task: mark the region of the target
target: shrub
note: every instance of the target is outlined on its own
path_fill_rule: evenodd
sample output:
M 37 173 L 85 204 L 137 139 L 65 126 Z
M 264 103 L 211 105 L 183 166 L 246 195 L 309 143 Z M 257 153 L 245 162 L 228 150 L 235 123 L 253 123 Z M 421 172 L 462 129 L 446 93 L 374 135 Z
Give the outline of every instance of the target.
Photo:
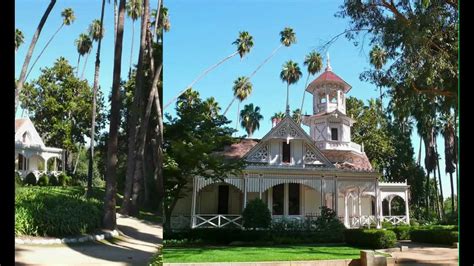
M 325 206 L 321 206 L 321 215 L 317 218 L 315 222 L 317 232 L 318 231 L 326 231 L 324 232 L 330 231 L 334 234 L 341 234 L 341 238 L 342 237 L 345 227 L 343 223 L 338 219 L 337 214 L 334 210 Z
M 246 228 L 256 229 L 257 228 L 268 228 L 271 223 L 271 215 L 269 210 L 267 206 L 261 199 L 257 198 L 247 203 L 246 208 L 242 211 L 243 222 L 243 226 Z
M 56 175 L 52 174 L 50 174 L 49 177 L 49 185 L 52 186 L 58 186 L 59 184 L 58 177 Z
M 388 248 L 394 247 L 396 243 L 396 236 L 394 232 L 390 230 L 376 229 L 346 229 L 344 232 L 345 242 L 351 245 L 357 246 L 365 248 L 379 249 Z
M 64 173 L 60 173 L 57 178 L 58 178 L 58 185 L 62 186 L 66 186 L 71 184 L 72 178 Z
M 21 175 L 18 171 L 15 171 L 15 185 L 18 186 L 22 186 L 23 182 Z
M 48 186 L 49 184 L 49 179 L 48 175 L 44 174 L 42 174 L 39 178 L 37 184 L 37 185 L 42 186 Z
M 87 199 L 83 197 L 83 189 L 71 188 L 47 187 L 25 187 L 19 188 L 15 196 L 15 235 L 46 236 L 61 237 L 90 233 L 101 227 L 102 202 L 96 198 Z
M 413 229 L 409 226 L 404 225 L 402 226 L 396 226 L 392 228 L 388 229 L 389 230 L 393 231 L 396 235 L 397 240 L 409 240 L 410 238 L 410 230 Z
M 30 173 L 26 175 L 25 179 L 23 181 L 24 185 L 28 185 L 33 186 L 37 184 L 37 180 L 35 174 L 31 172 Z
M 411 230 L 410 239 L 414 242 L 428 243 L 439 244 L 451 245 L 456 242 L 458 242 L 458 231 L 455 231 L 451 228 L 444 228 L 437 226 L 432 227 L 419 228 Z

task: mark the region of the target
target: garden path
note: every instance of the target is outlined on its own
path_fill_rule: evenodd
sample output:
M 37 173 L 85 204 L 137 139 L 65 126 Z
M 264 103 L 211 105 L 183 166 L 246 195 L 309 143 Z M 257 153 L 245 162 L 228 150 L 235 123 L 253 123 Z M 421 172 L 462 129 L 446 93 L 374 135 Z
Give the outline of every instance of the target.
M 158 247 L 162 242 L 162 226 L 160 225 L 130 217 L 125 217 L 117 214 L 117 228 L 120 232 L 120 237 L 115 239 L 76 244 L 69 244 L 49 246 L 15 245 L 15 257 L 16 265 L 147 265 L 152 255 L 156 253 Z
M 401 252 L 400 251 L 390 252 L 395 259 L 395 265 L 402 265 L 406 266 L 411 265 L 459 265 L 459 252 L 458 248 L 450 247 L 441 245 L 431 244 L 413 243 L 410 241 L 400 241 L 402 246 L 408 246 L 408 250 Z

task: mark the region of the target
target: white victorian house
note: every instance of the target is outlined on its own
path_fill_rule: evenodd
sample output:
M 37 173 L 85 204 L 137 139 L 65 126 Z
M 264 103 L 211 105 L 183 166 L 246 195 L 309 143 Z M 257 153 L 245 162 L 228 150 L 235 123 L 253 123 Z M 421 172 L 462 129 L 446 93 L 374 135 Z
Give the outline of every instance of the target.
M 64 167 L 64 154 L 63 150 L 58 148 L 46 147 L 42 139 L 36 130 L 32 122 L 29 118 L 23 118 L 19 119 L 15 119 L 15 170 L 19 172 L 23 178 L 32 171 L 36 176 L 38 178 L 40 174 L 45 172 L 52 173 L 60 173 Z
M 321 206 L 326 206 L 335 210 L 347 228 L 375 224 L 380 227 L 382 221 L 388 221 L 394 224 L 409 223 L 408 201 L 409 195 L 409 186 L 405 183 L 387 183 L 379 182 L 380 173 L 373 169 L 361 145 L 351 141 L 351 127 L 355 121 L 346 115 L 346 94 L 352 87 L 333 72 L 328 60 L 326 70 L 307 87 L 306 91 L 313 95 L 313 114 L 304 116 L 302 123 L 309 128 L 310 135 L 290 117 L 288 106 L 285 118 L 273 122 L 273 128 L 261 139 L 245 139 L 226 148 L 222 154 L 231 158 L 241 158 L 247 163 L 242 175 L 225 178 L 222 182 L 197 177 L 193 181 L 191 191 L 188 196 L 179 200 L 172 214 L 171 227 L 177 229 L 184 228 L 242 226 L 242 211 L 250 200 L 260 198 L 267 204 L 273 219 L 304 219 L 319 216 Z M 387 200 L 390 209 L 390 203 L 396 196 L 404 200 L 405 213 L 401 216 L 392 216 L 390 210 L 386 213 L 382 213 L 382 201 Z

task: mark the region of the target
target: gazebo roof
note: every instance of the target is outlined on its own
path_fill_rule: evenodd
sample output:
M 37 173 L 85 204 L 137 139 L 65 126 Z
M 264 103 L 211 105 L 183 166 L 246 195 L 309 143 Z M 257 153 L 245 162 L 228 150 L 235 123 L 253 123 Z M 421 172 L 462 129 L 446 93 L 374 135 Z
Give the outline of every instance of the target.
M 326 68 L 325 72 L 324 72 L 309 84 L 306 90 L 309 92 L 313 92 L 314 90 L 313 86 L 314 87 L 319 84 L 325 84 L 323 83 L 333 82 L 341 84 L 343 87 L 344 93 L 346 93 L 351 89 L 351 85 L 350 85 L 337 75 L 330 69 Z

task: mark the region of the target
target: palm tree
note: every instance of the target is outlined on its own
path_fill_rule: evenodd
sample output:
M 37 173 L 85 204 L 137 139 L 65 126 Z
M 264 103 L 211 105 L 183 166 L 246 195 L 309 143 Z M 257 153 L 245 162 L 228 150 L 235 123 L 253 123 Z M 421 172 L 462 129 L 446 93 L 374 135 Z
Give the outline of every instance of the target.
M 239 33 L 239 37 L 231 44 L 235 44 L 237 46 L 237 50 L 214 65 L 207 69 L 184 89 L 178 93 L 175 97 L 164 106 L 164 110 L 181 95 L 189 88 L 191 88 L 194 84 L 205 76 L 211 71 L 226 61 L 238 54 L 239 54 L 241 58 L 250 52 L 250 51 L 253 46 L 253 38 L 248 32 L 244 31 Z
M 15 94 L 15 115 L 17 110 L 19 99 L 19 95 L 23 87 L 24 83 L 26 79 L 26 73 L 28 69 L 29 63 L 31 59 L 34 49 L 38 40 L 43 27 L 50 13 L 56 2 L 56 0 L 51 0 L 46 10 L 41 19 L 30 44 L 27 54 L 24 61 L 20 75 L 20 76 L 16 85 Z
M 239 100 L 237 112 L 236 131 L 238 128 L 239 117 L 240 103 L 243 101 L 251 94 L 252 90 L 252 84 L 249 82 L 247 77 L 242 76 L 237 78 L 234 82 L 233 90 L 234 94 L 234 100 L 237 99 Z
M 101 26 L 101 21 L 97 19 L 94 19 L 89 26 L 88 31 L 89 36 L 91 37 L 93 42 L 97 42 L 102 39 L 105 33 L 105 28 L 104 30 Z M 87 53 L 85 63 L 84 61 L 83 70 L 81 75 L 81 79 L 83 79 L 84 74 L 90 53 Z
M 279 122 L 280 121 L 285 117 L 285 113 L 281 112 L 277 112 L 269 119 L 272 121 L 272 125 L 275 126 L 276 126 Z M 275 120 L 275 124 L 273 124 L 274 122 Z
M 376 44 L 370 52 L 370 62 L 375 68 L 378 71 L 386 64 L 387 60 L 387 55 L 386 51 L 381 48 L 381 47 L 377 45 Z M 382 87 L 379 87 L 380 97 L 380 102 L 382 103 L 382 96 L 383 98 L 382 91 Z M 381 109 L 383 105 L 381 104 Z
M 81 33 L 78 38 L 78 39 L 75 40 L 75 42 L 78 54 L 78 60 L 76 72 L 76 76 L 78 75 L 80 60 L 81 56 L 83 56 L 90 53 L 92 49 L 92 41 L 88 34 L 82 33 Z
M 24 36 L 21 30 L 17 29 L 15 31 L 15 51 L 16 53 L 18 49 L 24 42 Z
M 297 83 L 300 78 L 302 75 L 302 73 L 297 63 L 292 61 L 293 60 L 288 60 L 283 66 L 283 68 L 280 74 L 280 78 L 287 83 L 287 90 L 286 109 L 286 113 L 288 116 L 290 111 L 289 106 L 289 85 Z
M 55 33 L 53 34 L 44 47 L 36 58 L 27 74 L 25 79 L 28 77 L 36 63 L 39 59 L 43 53 L 57 34 L 63 27 L 65 25 L 69 26 L 70 25 L 75 21 L 75 17 L 74 12 L 71 8 L 65 8 L 61 13 L 62 18 L 63 16 L 63 21 L 62 23 Z
M 258 65 L 256 69 L 248 76 L 248 80 L 250 80 L 257 72 L 260 68 L 274 56 L 278 50 L 284 46 L 287 47 L 291 46 L 291 44 L 296 43 L 296 37 L 294 32 L 292 28 L 287 27 L 282 31 L 280 33 L 280 45 L 275 49 L 273 51 L 260 65 Z M 232 100 L 230 104 L 227 107 L 223 114 L 225 116 L 231 105 L 233 104 L 234 100 Z
M 107 148 L 106 177 L 106 193 L 104 203 L 104 211 L 103 224 L 105 229 L 113 230 L 116 226 L 116 183 L 117 171 L 116 173 L 118 158 L 117 159 L 118 147 L 118 134 L 120 122 L 120 87 L 121 77 L 120 79 L 122 55 L 123 36 L 125 9 L 125 0 L 120 0 L 118 14 L 116 38 L 114 52 L 114 61 L 113 78 L 111 98 L 110 123 L 109 126 L 109 136 Z
M 293 120 L 297 121 L 301 121 L 302 115 L 301 110 L 299 109 L 295 109 L 294 111 L 293 109 L 292 116 Z
M 92 119 L 90 141 L 90 152 L 88 170 L 88 181 L 86 193 L 86 197 L 90 197 L 92 190 L 93 165 L 94 155 L 94 149 L 95 129 L 96 107 L 96 97 L 99 84 L 100 56 L 102 39 L 104 35 L 103 23 L 104 15 L 105 0 L 102 0 L 101 15 L 100 22 L 97 28 L 96 23 L 91 24 L 93 25 L 90 31 L 91 36 L 94 41 L 98 41 L 97 53 L 96 55 L 95 68 L 93 88 L 92 111 Z
M 133 54 L 134 34 L 134 22 L 142 15 L 143 9 L 143 4 L 141 0 L 132 0 L 128 2 L 126 6 L 127 10 L 127 14 L 132 20 L 132 38 L 130 55 L 129 76 L 130 76 L 132 64 Z
M 214 97 L 210 97 L 205 100 L 204 103 L 208 112 L 211 118 L 212 117 L 217 117 L 221 109 Z
M 444 138 L 445 152 L 445 173 L 449 173 L 450 177 L 451 195 L 451 209 L 454 213 L 455 210 L 454 201 L 454 192 L 453 173 L 456 167 L 455 166 L 457 159 L 457 155 L 455 152 L 455 132 L 453 123 L 453 119 L 451 115 L 445 115 L 443 118 L 444 125 L 441 132 Z
M 243 109 L 240 113 L 241 123 L 242 128 L 244 128 L 248 134 L 248 138 L 251 138 L 255 130 L 259 129 L 260 125 L 259 121 L 263 119 L 263 117 L 260 113 L 260 107 L 256 106 L 254 109 L 254 105 L 251 103 L 252 104 L 245 105 Z
M 304 65 L 307 66 L 307 70 L 308 74 L 303 91 L 303 96 L 301 106 L 299 110 L 300 110 L 300 115 L 303 108 L 305 96 L 305 91 L 309 81 L 310 76 L 315 74 L 321 71 L 322 67 L 322 58 L 320 54 L 314 51 L 313 51 L 306 55 L 304 62 Z M 301 123 L 301 117 L 297 120 L 297 123 Z

